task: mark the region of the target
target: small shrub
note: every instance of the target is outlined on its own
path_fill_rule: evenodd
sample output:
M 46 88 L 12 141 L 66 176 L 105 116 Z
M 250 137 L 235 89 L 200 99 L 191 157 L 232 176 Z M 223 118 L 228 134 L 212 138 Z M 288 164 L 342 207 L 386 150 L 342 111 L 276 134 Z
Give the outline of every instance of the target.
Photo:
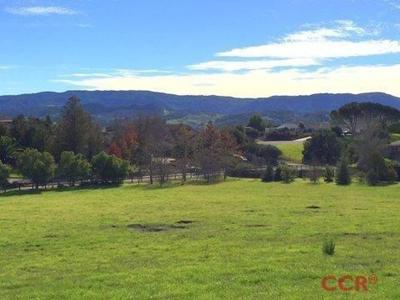
M 317 167 L 314 164 L 311 169 L 308 175 L 310 176 L 308 176 L 311 182 L 315 184 L 319 182 L 320 177 L 320 173 Z
M 278 182 L 281 181 L 282 181 L 282 167 L 280 166 L 278 166 L 275 171 L 274 177 L 274 181 Z
M 270 165 L 268 165 L 263 175 L 262 180 L 264 182 L 270 182 L 274 181 L 274 171 L 272 166 Z
M 303 170 L 302 168 L 298 170 L 298 178 L 305 178 L 306 177 L 306 173 L 305 170 Z
M 281 173 L 282 179 L 284 183 L 291 183 L 293 182 L 295 178 L 295 174 L 294 170 L 289 167 L 290 166 L 284 165 L 281 168 Z
M 325 240 L 322 247 L 323 254 L 331 256 L 333 256 L 335 252 L 335 242 L 332 240 Z
M 344 158 L 342 158 L 338 166 L 337 170 L 336 183 L 339 185 L 347 185 L 351 184 L 351 179 L 350 172 L 348 166 L 347 160 Z
M 326 183 L 330 183 L 333 182 L 334 178 L 334 169 L 328 166 L 325 168 L 324 175 L 324 180 Z
M 367 172 L 366 176 L 366 180 L 368 184 L 369 185 L 374 186 L 378 184 L 380 180 L 379 179 L 379 175 L 373 170 L 371 170 Z
M 228 170 L 227 175 L 231 177 L 246 178 L 261 178 L 263 174 L 262 173 L 262 172 L 255 168 L 257 167 L 253 165 L 248 163 L 240 163 L 235 166 L 235 167 Z
M 8 178 L 10 174 L 10 169 L 7 165 L 3 164 L 0 160 L 0 187 L 4 189 L 5 190 L 8 186 L 9 185 Z
M 394 167 L 393 166 L 389 166 L 387 170 L 387 178 L 389 183 L 393 183 L 397 181 L 398 179 L 398 175 Z

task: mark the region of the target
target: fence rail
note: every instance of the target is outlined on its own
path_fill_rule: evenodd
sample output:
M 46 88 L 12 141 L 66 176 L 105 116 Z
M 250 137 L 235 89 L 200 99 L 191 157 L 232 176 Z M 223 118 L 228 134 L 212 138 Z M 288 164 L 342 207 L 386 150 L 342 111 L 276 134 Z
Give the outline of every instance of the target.
M 0 195 L 9 192 L 22 191 L 35 190 L 35 185 L 29 180 L 14 180 L 10 183 L 16 187 L 9 188 L 5 190 L 0 191 Z M 72 187 L 69 182 L 61 180 L 54 180 L 56 181 L 51 181 L 45 185 L 39 185 L 38 190 L 53 190 L 66 187 Z M 148 174 L 144 176 L 131 176 L 123 180 L 121 184 L 147 184 L 151 182 L 151 178 Z M 93 181 L 87 180 L 89 181 L 77 181 L 74 186 L 77 187 L 81 187 L 100 186 L 105 184 L 98 181 L 92 180 Z M 186 173 L 186 179 L 188 182 L 193 181 L 201 181 L 206 180 L 204 174 L 196 173 Z M 183 173 L 173 173 L 171 174 L 167 174 L 164 176 L 165 182 L 175 181 L 183 179 Z M 152 179 L 154 183 L 159 183 L 163 176 L 159 175 L 153 175 Z M 208 175 L 212 177 L 221 176 L 225 175 L 223 171 Z

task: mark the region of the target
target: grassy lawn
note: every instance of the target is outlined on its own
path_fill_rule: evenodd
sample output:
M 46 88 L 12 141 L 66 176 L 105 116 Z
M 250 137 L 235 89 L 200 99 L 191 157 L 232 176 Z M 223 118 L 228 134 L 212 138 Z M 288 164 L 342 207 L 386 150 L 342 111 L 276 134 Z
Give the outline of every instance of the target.
M 390 142 L 392 142 L 399 141 L 400 139 L 400 134 L 394 133 L 390 135 Z
M 284 159 L 290 161 L 298 163 L 302 163 L 303 156 L 304 144 L 302 143 L 286 143 L 284 144 L 277 144 L 276 147 L 280 149 L 282 151 L 282 155 Z
M 66 191 L 0 197 L 0 299 L 256 299 L 400 299 L 400 260 L 400 186 L 371 187 L 355 184 L 350 187 L 342 187 L 331 184 L 314 185 L 301 181 L 288 185 L 277 183 L 267 184 L 250 180 L 234 180 L 211 186 L 193 185 L 163 188 L 129 185 L 118 188 Z M 378 283 L 370 287 L 369 292 L 326 292 L 320 288 L 320 279 L 326 275 L 368 275 L 377 273 Z M 320 249 L 325 238 L 333 238 L 336 242 L 336 255 L 325 257 Z M 321 208 L 309 209 L 311 205 Z

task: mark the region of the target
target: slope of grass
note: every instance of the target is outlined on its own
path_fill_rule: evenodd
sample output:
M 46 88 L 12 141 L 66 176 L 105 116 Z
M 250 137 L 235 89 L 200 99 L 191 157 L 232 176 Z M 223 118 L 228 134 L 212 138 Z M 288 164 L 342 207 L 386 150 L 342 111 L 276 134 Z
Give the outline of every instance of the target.
M 392 133 L 390 136 L 390 142 L 395 142 L 400 140 L 400 134 L 396 133 Z
M 399 299 L 400 259 L 400 216 L 399 185 L 374 188 L 355 184 L 349 187 L 341 187 L 331 184 L 314 185 L 301 181 L 288 185 L 247 180 L 231 181 L 211 186 L 189 185 L 161 189 L 134 185 L 117 188 L 55 192 L 0 197 L 0 299 L 259 299 Z M 369 292 L 360 293 L 324 292 L 320 286 L 320 279 L 329 273 L 338 276 L 345 274 L 368 276 L 373 273 L 378 275 L 378 283 L 370 288 Z M 336 245 L 335 256 L 323 256 L 321 248 L 325 239 L 333 239 Z
M 292 162 L 301 163 L 303 158 L 304 143 L 286 143 L 284 144 L 280 144 L 274 145 L 282 151 L 282 155 L 284 159 Z

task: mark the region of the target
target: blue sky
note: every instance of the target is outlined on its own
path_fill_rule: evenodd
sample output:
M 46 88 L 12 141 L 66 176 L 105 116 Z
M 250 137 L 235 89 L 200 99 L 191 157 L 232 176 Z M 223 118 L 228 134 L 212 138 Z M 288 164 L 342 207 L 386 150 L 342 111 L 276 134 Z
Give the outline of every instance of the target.
M 354 92 L 381 91 L 400 96 L 400 0 L 339 0 L 331 1 L 309 0 L 268 1 L 262 0 L 84 0 L 64 1 L 38 0 L 0 0 L 0 94 L 14 94 L 44 91 L 62 91 L 71 89 L 130 90 L 150 90 L 183 94 L 213 94 L 246 97 L 257 97 L 284 94 L 290 95 L 323 92 Z

